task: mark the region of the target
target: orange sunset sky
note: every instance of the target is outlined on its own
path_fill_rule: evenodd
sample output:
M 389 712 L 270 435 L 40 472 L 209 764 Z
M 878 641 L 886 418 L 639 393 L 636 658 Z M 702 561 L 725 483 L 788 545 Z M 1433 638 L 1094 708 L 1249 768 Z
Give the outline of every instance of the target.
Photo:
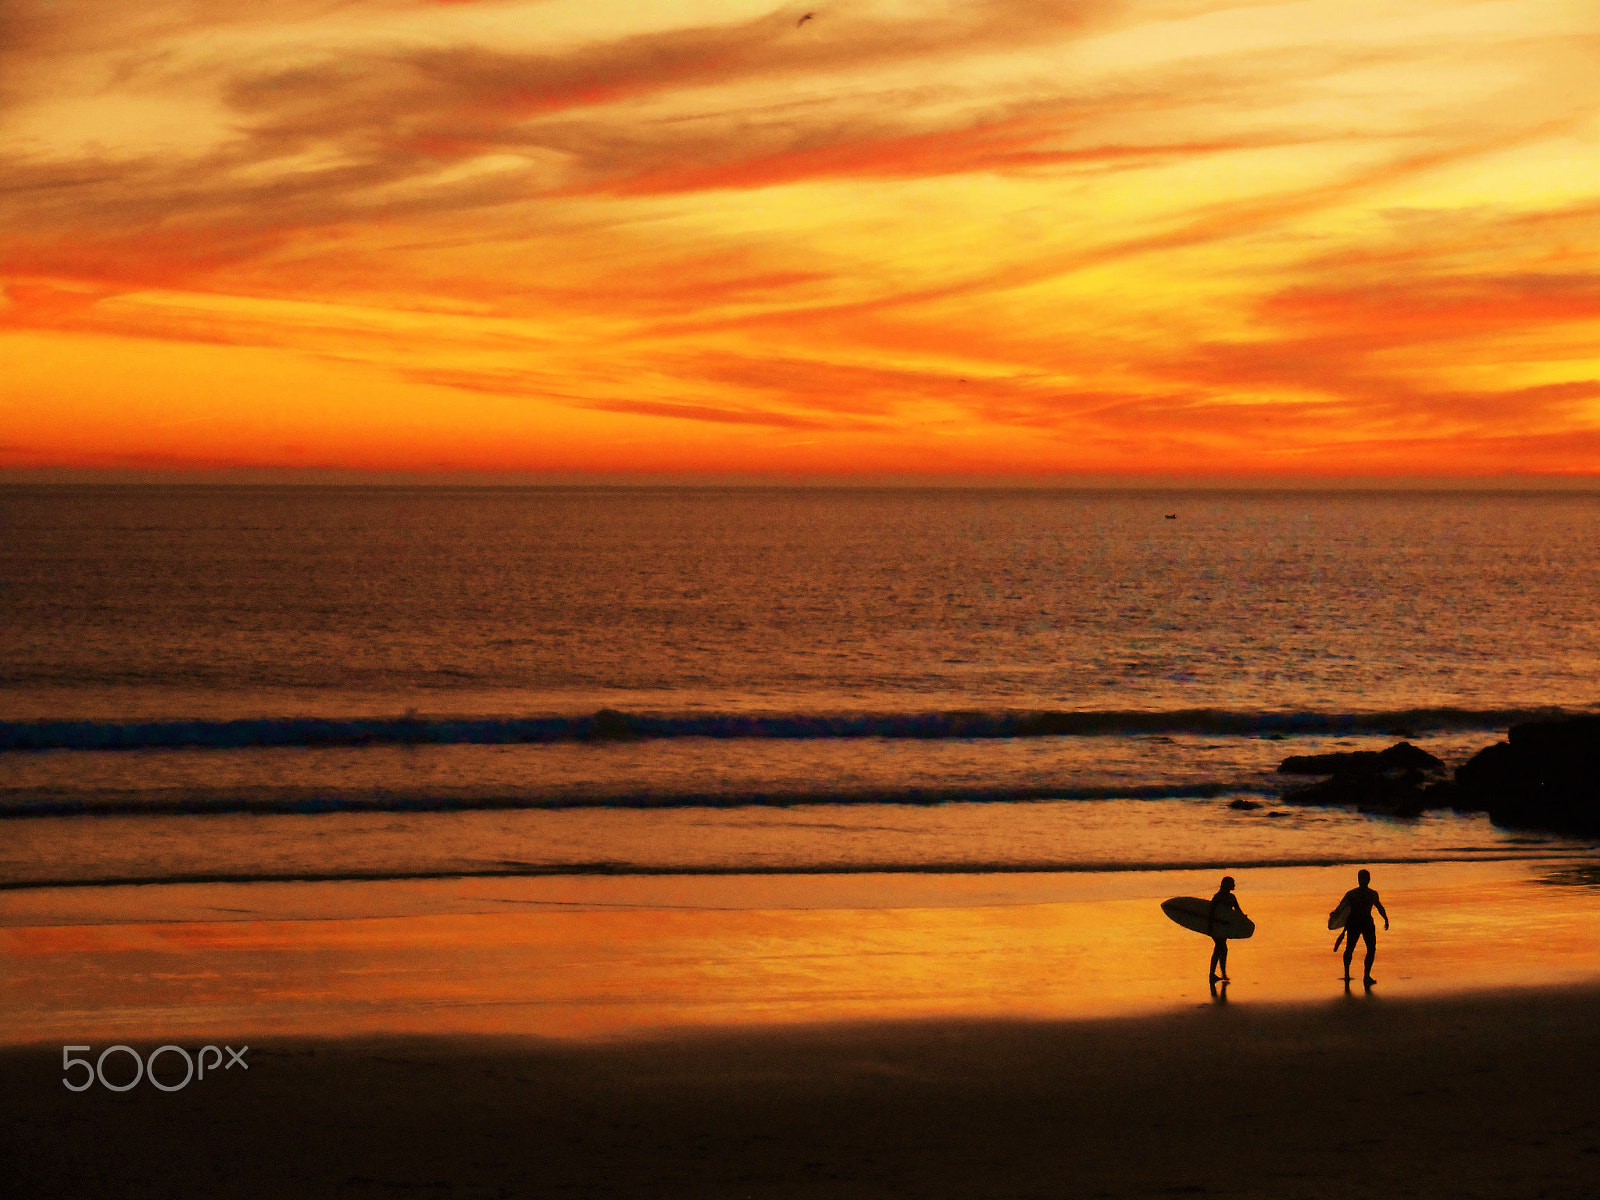
M 624 476 L 1043 478 L 1098 476 L 1600 478 L 1600 7 L 1591 0 L 1322 0 L 1254 4 L 1191 0 L 826 0 L 803 6 L 739 0 L 0 0 L 0 478 L 71 469 L 191 473 L 290 469 L 612 478 Z

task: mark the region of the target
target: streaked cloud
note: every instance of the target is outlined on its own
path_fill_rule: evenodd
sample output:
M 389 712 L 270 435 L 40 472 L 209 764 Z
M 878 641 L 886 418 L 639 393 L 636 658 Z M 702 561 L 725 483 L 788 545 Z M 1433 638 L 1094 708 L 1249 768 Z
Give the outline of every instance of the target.
M 0 397 L 17 428 L 0 463 L 208 462 L 283 464 L 405 469 L 964 472 L 1587 473 L 1600 417 L 1600 153 L 1589 86 L 1600 41 L 1600 11 L 1563 0 L 1256 3 L 1018 0 L 938 4 L 856 0 L 815 8 L 716 0 L 653 9 L 602 0 L 288 0 L 284 4 L 0 1 L 0 342 L 30 359 Z M 413 433 L 381 429 L 386 404 Z

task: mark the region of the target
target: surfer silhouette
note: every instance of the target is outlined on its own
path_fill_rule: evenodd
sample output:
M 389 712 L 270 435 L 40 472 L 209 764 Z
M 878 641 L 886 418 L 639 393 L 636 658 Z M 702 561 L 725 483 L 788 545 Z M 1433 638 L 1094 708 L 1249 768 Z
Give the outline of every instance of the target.
M 1369 987 L 1377 982 L 1371 973 L 1376 954 L 1374 909 L 1383 917 L 1386 932 L 1389 928 L 1389 919 L 1376 891 L 1369 886 L 1371 876 L 1369 870 L 1361 869 L 1358 873 L 1358 886 L 1345 894 L 1338 907 L 1347 911 L 1343 932 L 1335 943 L 1336 951 L 1340 940 L 1344 941 L 1344 979 L 1347 984 L 1351 978 L 1351 967 L 1357 940 L 1362 938 L 1366 944 L 1363 984 Z
M 1229 981 L 1226 971 L 1228 950 L 1226 937 L 1213 929 L 1218 917 L 1227 912 L 1237 912 L 1241 917 L 1245 916 L 1234 894 L 1235 881 L 1230 875 L 1221 880 L 1220 888 L 1211 900 L 1206 932 L 1214 941 L 1214 948 L 1211 960 L 1209 977 L 1212 982 Z

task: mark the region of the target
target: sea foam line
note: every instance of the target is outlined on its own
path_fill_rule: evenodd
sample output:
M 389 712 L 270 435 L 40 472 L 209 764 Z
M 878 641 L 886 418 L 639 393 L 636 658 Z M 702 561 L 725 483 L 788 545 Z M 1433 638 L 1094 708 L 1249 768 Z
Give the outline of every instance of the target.
M 1025 861 L 869 862 L 865 863 L 660 865 L 612 862 L 573 862 L 473 869 L 303 872 L 199 872 L 144 876 L 0 880 L 0 892 L 63 888 L 255 883 L 352 883 L 485 878 L 533 878 L 575 876 L 786 876 L 892 874 L 952 875 L 1109 873 L 1413 864 L 1452 862 L 1552 861 L 1585 858 L 1588 850 L 1547 846 L 1523 851 L 1449 852 L 1378 857 L 1334 856 L 1284 856 L 1255 859 L 1219 858 L 1149 861 Z
M 224 721 L 184 720 L 145 722 L 59 721 L 0 722 L 0 751 L 356 746 L 386 744 L 492 744 L 686 738 L 847 739 L 975 739 L 1182 733 L 1231 735 L 1387 733 L 1406 736 L 1425 730 L 1501 729 L 1518 722 L 1571 715 L 1558 708 L 1479 709 L 1432 707 L 1369 712 L 1265 711 L 1201 708 L 1166 711 L 1120 710 L 969 710 L 885 713 L 651 714 L 604 709 L 589 715 L 467 718 L 383 717 L 344 719 L 278 717 Z
M 171 795 L 159 792 L 144 795 L 120 791 L 110 794 L 0 796 L 0 819 L 94 815 L 129 815 L 314 814 L 344 812 L 459 812 L 491 810 L 601 808 L 642 809 L 761 807 L 894 804 L 928 806 L 950 803 L 1004 803 L 1050 801 L 1209 799 L 1236 793 L 1276 796 L 1277 790 L 1249 781 L 1200 781 L 1187 783 L 1072 786 L 1043 784 L 991 787 L 962 786 L 761 791 L 757 790 L 578 794 L 479 795 L 372 792 L 330 793 L 288 788 L 272 794 Z

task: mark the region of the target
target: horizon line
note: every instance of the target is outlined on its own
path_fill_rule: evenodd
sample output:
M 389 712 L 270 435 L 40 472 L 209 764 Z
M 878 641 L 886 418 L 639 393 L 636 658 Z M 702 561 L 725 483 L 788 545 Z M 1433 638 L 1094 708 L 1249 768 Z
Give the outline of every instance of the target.
M 306 468 L 159 470 L 84 468 L 0 468 L 0 487 L 11 489 L 88 486 L 125 487 L 304 487 L 545 490 L 563 489 L 604 490 L 675 489 L 802 491 L 811 490 L 1086 491 L 1271 491 L 1600 493 L 1600 475 L 1512 474 L 1482 475 L 1286 475 L 1170 474 L 951 475 L 863 473 L 769 474 L 739 473 L 510 472 L 455 471 L 423 472 Z

